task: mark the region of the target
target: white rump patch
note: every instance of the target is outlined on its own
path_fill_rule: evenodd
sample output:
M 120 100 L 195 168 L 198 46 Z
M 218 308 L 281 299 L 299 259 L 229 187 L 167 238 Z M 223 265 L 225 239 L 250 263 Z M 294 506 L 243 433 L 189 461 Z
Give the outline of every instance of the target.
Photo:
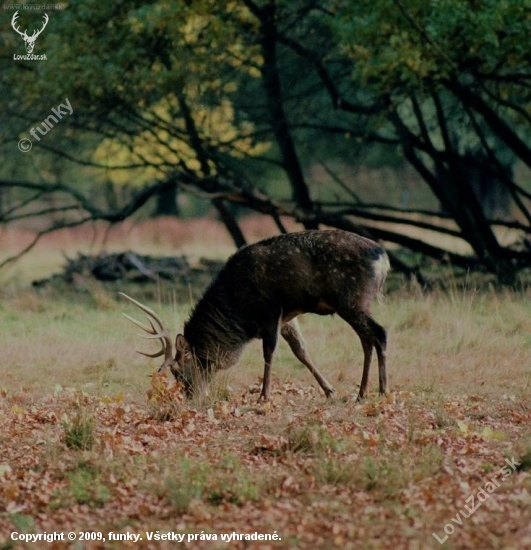
M 373 262 L 373 271 L 375 279 L 376 284 L 377 298 L 380 302 L 383 298 L 383 288 L 385 281 L 387 275 L 390 268 L 390 264 L 389 259 L 385 251 L 380 257 Z

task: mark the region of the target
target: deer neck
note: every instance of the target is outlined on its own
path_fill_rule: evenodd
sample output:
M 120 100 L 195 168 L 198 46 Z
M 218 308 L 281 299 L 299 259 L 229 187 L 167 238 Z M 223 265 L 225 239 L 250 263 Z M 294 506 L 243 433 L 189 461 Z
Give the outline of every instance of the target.
M 245 332 L 238 324 L 235 319 L 222 309 L 213 307 L 203 308 L 200 302 L 184 328 L 184 336 L 201 364 L 210 365 L 214 364 L 217 369 L 229 368 L 237 362 L 244 346 L 250 339 Z

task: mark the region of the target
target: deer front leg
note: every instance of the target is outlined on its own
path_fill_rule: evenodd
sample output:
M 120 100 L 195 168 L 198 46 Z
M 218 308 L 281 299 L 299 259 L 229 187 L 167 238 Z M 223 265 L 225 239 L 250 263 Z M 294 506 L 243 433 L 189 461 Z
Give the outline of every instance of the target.
M 313 375 L 327 397 L 331 397 L 335 391 L 334 389 L 313 363 L 306 349 L 305 342 L 296 319 L 282 325 L 281 334 L 290 346 L 290 348 L 299 361 L 304 364 Z
M 274 354 L 278 340 L 278 323 L 275 326 L 270 328 L 262 337 L 263 341 L 264 372 L 262 390 L 258 401 L 268 401 L 269 399 L 271 382 L 271 368 Z

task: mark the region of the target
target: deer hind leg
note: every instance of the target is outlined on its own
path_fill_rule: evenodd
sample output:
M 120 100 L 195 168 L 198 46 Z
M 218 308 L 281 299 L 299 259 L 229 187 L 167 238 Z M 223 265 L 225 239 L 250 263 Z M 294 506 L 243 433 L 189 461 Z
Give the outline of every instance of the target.
M 334 389 L 326 379 L 319 371 L 313 363 L 306 349 L 305 343 L 297 321 L 295 319 L 284 324 L 281 329 L 281 334 L 290 346 L 290 348 L 299 361 L 304 364 L 313 375 L 328 398 L 336 391 Z
M 372 357 L 372 351 L 374 347 L 377 353 L 379 372 L 379 391 L 381 395 L 385 395 L 387 386 L 386 365 L 386 353 L 385 355 L 387 337 L 385 329 L 381 326 L 369 315 L 359 311 L 354 314 L 339 314 L 343 319 L 348 322 L 358 335 L 362 345 L 364 356 L 363 371 L 359 394 L 357 400 L 359 401 L 367 395 L 368 380 Z
M 387 334 L 385 330 L 380 325 L 376 325 L 378 326 L 377 332 L 379 332 L 379 337 L 376 342 L 375 346 L 377 354 L 379 371 L 379 393 L 384 396 L 387 392 L 387 385 L 386 362 L 386 354 Z

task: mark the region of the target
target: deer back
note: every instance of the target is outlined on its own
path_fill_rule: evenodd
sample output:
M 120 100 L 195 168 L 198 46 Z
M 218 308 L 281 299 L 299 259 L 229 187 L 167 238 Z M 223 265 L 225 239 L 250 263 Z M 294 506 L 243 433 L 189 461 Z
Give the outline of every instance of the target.
M 371 299 L 379 292 L 388 267 L 387 255 L 376 242 L 348 232 L 337 230 L 323 231 L 315 230 L 276 236 L 242 248 L 231 257 L 197 304 L 184 328 L 184 337 L 200 355 L 217 352 L 229 353 L 237 350 L 253 338 L 259 338 L 265 325 L 282 320 L 288 320 L 302 313 L 331 314 L 342 308 L 368 309 Z

